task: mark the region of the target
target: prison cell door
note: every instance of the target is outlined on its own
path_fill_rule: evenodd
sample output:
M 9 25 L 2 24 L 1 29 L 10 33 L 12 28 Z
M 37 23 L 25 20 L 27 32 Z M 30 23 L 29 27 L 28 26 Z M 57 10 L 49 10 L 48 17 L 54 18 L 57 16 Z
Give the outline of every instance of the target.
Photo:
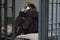
M 49 24 L 48 29 L 49 27 L 48 31 L 48 35 L 50 38 L 50 40 L 59 40 L 59 35 L 60 35 L 59 31 L 60 25 L 60 11 L 59 13 L 60 9 L 60 0 L 49 0 L 49 21 L 48 26 Z
M 40 14 L 39 15 L 40 18 L 39 18 L 40 21 L 39 21 L 40 23 L 39 23 L 39 30 L 41 31 L 39 32 L 40 33 L 40 38 L 41 40 L 46 40 L 46 38 L 48 34 L 48 37 L 49 39 L 47 39 L 47 40 L 60 40 L 60 0 L 40 0 L 39 4 L 40 3 Z M 48 8 L 50 9 L 48 10 Z M 47 21 L 44 21 L 47 20 Z M 48 32 L 47 32 L 48 29 Z M 48 12 L 50 12 L 48 13 Z M 48 25 L 46 26 L 46 25 Z M 47 34 L 47 33 L 49 33 Z M 48 23 L 47 22 L 48 22 Z M 46 24 L 47 23 L 47 24 Z M 48 27 L 47 27 L 48 26 Z
M 10 39 L 12 40 L 16 39 L 14 38 L 15 36 L 14 37 L 15 33 L 14 35 L 15 27 L 15 0 L 0 0 L 0 40 L 3 40 L 4 37 L 4 40 L 7 40 L 8 38 L 8 32 L 7 31 L 9 19 L 10 19 L 10 23 L 11 22 L 10 24 L 12 25 L 12 35 Z M 11 16 L 9 16 L 10 13 Z M 4 28 L 4 30 L 1 29 Z M 2 33 L 2 31 L 3 31 L 3 32 Z

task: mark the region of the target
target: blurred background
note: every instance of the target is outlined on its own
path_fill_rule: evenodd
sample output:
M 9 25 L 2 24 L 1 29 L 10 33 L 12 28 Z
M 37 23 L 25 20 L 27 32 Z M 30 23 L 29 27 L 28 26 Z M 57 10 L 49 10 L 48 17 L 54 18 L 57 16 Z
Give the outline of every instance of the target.
M 25 2 L 29 2 L 35 4 L 37 8 L 37 11 L 39 12 L 39 18 L 42 18 L 40 20 L 42 20 L 42 22 L 39 21 L 39 23 L 41 23 L 42 26 L 41 27 L 39 26 L 40 29 L 39 30 L 42 29 L 42 30 L 46 30 L 42 32 L 42 31 L 41 32 L 38 32 L 41 33 L 42 36 L 44 34 L 45 35 L 45 31 L 48 31 L 48 32 L 46 32 L 46 33 L 49 33 L 47 34 L 49 38 L 49 40 L 60 40 L 60 0 L 43 0 L 41 1 L 41 0 L 0 0 L 0 12 L 1 14 L 0 14 L 0 25 L 1 27 L 0 27 L 0 30 L 2 30 L 1 35 L 3 35 L 3 38 L 5 36 L 6 39 L 3 40 L 6 40 L 7 39 L 7 36 L 6 36 L 8 34 L 10 35 L 10 33 L 12 33 L 11 35 L 13 34 L 13 31 L 14 31 L 14 23 L 16 22 L 14 21 L 19 14 L 20 11 L 23 7 Z M 45 28 L 46 26 L 44 26 L 44 25 L 47 25 L 49 27 Z M 45 21 L 43 20 L 42 19 L 46 19 Z M 38 37 L 38 35 L 34 35 Z M 43 39 L 47 36 L 43 37 Z M 40 14 L 42 14 L 42 16 Z M 48 20 L 48 21 L 46 21 L 46 20 Z M 47 29 L 47 30 L 44 29 Z M 13 36 L 15 35 L 12 36 L 14 38 Z M 47 9 L 49 9 L 47 10 Z M 47 16 L 47 18 L 46 17 Z M 32 38 L 34 38 L 32 37 Z M 40 4 L 41 3 L 41 4 Z M 7 5 L 6 4 L 7 4 Z M 46 12 L 46 13 L 45 13 Z M 46 22 L 45 21 L 46 21 Z M 48 22 L 48 23 L 47 22 Z M 47 23 L 47 24 L 46 23 Z M 44 27 L 43 26 L 44 26 Z M 12 31 L 13 30 L 13 31 Z M 38 33 L 37 33 L 38 34 Z M 10 37 L 10 36 L 9 36 Z M 19 36 L 18 37 L 19 37 Z M 26 36 L 25 36 L 26 37 Z M 1 37 L 0 37 L 1 38 Z M 34 40 L 35 40 L 35 39 Z

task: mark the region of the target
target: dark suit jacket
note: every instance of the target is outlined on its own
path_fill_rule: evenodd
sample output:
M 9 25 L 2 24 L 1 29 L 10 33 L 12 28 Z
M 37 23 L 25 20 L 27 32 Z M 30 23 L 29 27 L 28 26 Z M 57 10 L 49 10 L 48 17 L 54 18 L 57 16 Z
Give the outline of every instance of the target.
M 31 16 L 30 12 L 25 13 L 28 14 L 24 16 L 25 19 L 22 18 L 24 17 L 20 15 L 16 18 L 16 20 L 15 24 L 16 22 L 15 26 L 16 24 L 16 28 L 17 30 L 19 25 L 19 28 L 18 32 L 20 35 L 21 32 L 25 34 L 30 33 L 37 33 L 38 31 L 38 12 L 34 13 L 33 12 Z

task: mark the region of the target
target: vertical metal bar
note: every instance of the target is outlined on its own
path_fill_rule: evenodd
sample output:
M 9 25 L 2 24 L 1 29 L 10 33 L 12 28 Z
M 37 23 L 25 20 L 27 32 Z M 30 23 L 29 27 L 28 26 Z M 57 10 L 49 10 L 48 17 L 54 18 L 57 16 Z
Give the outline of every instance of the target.
M 15 0 L 12 0 L 12 29 L 13 35 L 12 36 L 12 40 L 15 40 Z
M 58 40 L 60 40 L 60 18 L 59 20 L 59 25 L 58 36 Z M 59 19 L 60 17 L 60 0 L 58 0 L 59 4 Z
M 7 0 L 4 0 L 4 23 L 5 33 L 4 37 L 5 36 L 4 40 L 7 40 Z
M 49 0 L 40 0 L 39 3 L 40 4 L 39 7 L 40 5 L 39 9 L 40 7 L 39 12 L 39 40 L 48 40 L 48 15 L 49 11 L 48 13 L 49 4 Z
M 58 1 L 56 0 L 56 40 L 57 40 L 57 8 L 58 10 L 57 5 Z
M 2 15 L 1 12 L 1 4 L 2 0 L 0 0 L 0 40 L 2 40 L 1 29 L 2 23 L 1 18 L 2 20 L 1 15 Z
M 52 20 L 51 31 L 51 40 L 53 40 L 53 0 L 52 1 Z

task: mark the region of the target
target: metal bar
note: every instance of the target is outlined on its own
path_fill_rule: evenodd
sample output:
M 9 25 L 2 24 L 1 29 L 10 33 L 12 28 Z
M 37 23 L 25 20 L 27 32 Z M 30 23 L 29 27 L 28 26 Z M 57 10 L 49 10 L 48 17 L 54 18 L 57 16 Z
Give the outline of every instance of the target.
M 4 8 L 4 23 L 5 33 L 4 38 L 5 36 L 4 40 L 7 40 L 7 0 L 4 0 L 4 5 L 5 3 Z
M 51 4 L 60 4 L 60 2 L 56 2 L 58 3 L 48 3 Z
M 12 40 L 15 40 L 15 0 L 12 0 L 12 29 L 13 35 L 12 36 Z
M 49 25 L 53 24 L 51 23 L 52 24 L 47 24 Z M 52 23 L 55 24 L 57 24 L 56 23 Z M 60 24 L 60 23 L 57 23 L 58 24 Z
M 48 16 L 49 10 L 48 12 L 49 4 L 49 0 L 39 0 L 39 5 L 40 3 L 39 7 L 40 5 L 39 9 L 40 7 L 39 12 L 39 40 L 48 40 Z
M 51 22 L 52 20 L 51 31 L 51 40 L 53 40 L 53 0 L 52 1 L 52 18 Z
M 53 29 L 54 32 L 56 29 Z M 50 31 L 52 30 L 47 30 Z M 59 29 L 58 27 L 57 29 Z
M 1 15 L 2 15 L 1 12 L 1 4 L 0 7 L 0 40 L 2 40 L 1 29 L 2 23 L 1 18 L 2 20 Z M 0 0 L 0 5 L 2 1 L 3 0 Z
M 58 10 L 57 5 L 58 1 L 56 0 L 56 40 L 57 40 L 57 8 Z
M 13 8 L 11 7 L 7 7 L 8 8 Z M 1 7 L 1 8 L 5 8 L 5 7 Z
M 60 40 L 60 24 L 59 22 L 59 26 L 58 35 L 58 40 Z M 60 17 L 60 3 L 59 5 L 59 19 Z M 57 1 L 59 2 L 60 0 Z M 59 21 L 60 23 L 60 18 Z

